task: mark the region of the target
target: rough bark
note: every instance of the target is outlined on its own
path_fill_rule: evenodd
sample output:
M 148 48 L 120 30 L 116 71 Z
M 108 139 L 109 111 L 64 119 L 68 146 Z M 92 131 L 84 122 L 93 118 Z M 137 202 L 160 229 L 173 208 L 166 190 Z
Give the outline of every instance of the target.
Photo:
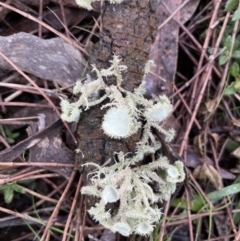
M 134 0 L 132 1 L 125 1 L 121 4 L 117 4 L 111 5 L 106 2 L 103 13 L 103 31 L 101 35 L 101 41 L 96 45 L 91 47 L 91 63 L 96 64 L 98 68 L 105 68 L 109 67 L 109 62 L 112 58 L 113 53 L 121 56 L 124 64 L 128 66 L 128 71 L 124 76 L 123 88 L 131 91 L 141 83 L 145 64 L 147 61 L 151 45 L 154 40 L 154 35 L 157 25 L 154 9 L 154 5 L 158 1 L 140 0 Z M 78 154 L 76 157 L 80 164 L 87 162 L 94 162 L 98 164 L 102 164 L 113 156 L 114 152 L 122 151 L 125 153 L 133 151 L 135 147 L 135 143 L 140 139 L 140 132 L 127 139 L 121 140 L 114 140 L 105 135 L 101 129 L 102 118 L 107 109 L 102 110 L 97 106 L 82 113 L 81 119 L 78 125 L 78 145 L 84 155 Z M 109 77 L 108 84 L 112 81 Z

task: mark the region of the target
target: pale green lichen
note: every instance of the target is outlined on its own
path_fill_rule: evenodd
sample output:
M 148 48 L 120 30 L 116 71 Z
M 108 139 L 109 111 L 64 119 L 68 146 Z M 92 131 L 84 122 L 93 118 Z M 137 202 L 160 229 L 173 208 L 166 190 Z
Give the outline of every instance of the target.
M 101 0 L 76 0 L 76 3 L 81 7 L 85 8 L 89 10 L 92 10 L 92 5 L 91 7 L 92 2 L 99 1 Z M 108 0 L 110 3 L 115 4 L 113 3 L 118 3 L 118 4 L 124 1 L 125 0 Z
M 159 156 L 156 152 L 160 153 L 161 143 L 156 137 L 153 132 L 154 128 L 165 136 L 165 141 L 169 141 L 173 139 L 174 135 L 174 129 L 165 130 L 159 124 L 168 117 L 172 110 L 172 106 L 169 100 L 166 96 L 156 96 L 150 100 L 144 98 L 145 88 L 145 83 L 144 79 L 139 87 L 135 89 L 133 93 L 125 90 L 121 86 L 123 79 L 122 72 L 127 70 L 126 66 L 120 64 L 120 57 L 114 55 L 109 68 L 98 70 L 94 65 L 92 70 L 96 73 L 97 79 L 91 80 L 89 76 L 87 82 L 78 81 L 73 90 L 74 94 L 80 94 L 79 99 L 75 102 L 70 104 L 68 100 L 61 100 L 62 116 L 63 119 L 70 122 L 81 120 L 80 112 L 87 110 L 93 106 L 101 104 L 104 100 L 109 99 L 109 102 L 99 107 L 103 109 L 108 109 L 104 115 L 101 127 L 104 133 L 111 138 L 120 139 L 127 138 L 141 130 L 141 138 L 136 144 L 136 150 L 130 155 L 121 152 L 117 154 L 117 160 L 115 164 L 110 166 L 100 166 L 92 162 L 85 164 L 95 166 L 96 170 L 89 174 L 92 185 L 83 187 L 81 191 L 85 195 L 97 196 L 96 205 L 90 208 L 89 213 L 96 221 L 115 232 L 118 232 L 125 236 L 135 233 L 141 235 L 149 235 L 153 230 L 155 224 L 161 219 L 161 212 L 157 205 L 158 203 L 169 199 L 171 195 L 176 189 L 176 185 L 184 180 L 185 176 L 183 164 L 180 160 L 171 165 L 166 156 Z M 149 154 L 155 154 L 156 160 L 145 165 L 141 162 Z M 117 84 L 108 86 L 104 80 L 111 76 L 115 77 Z M 145 67 L 145 76 L 153 64 L 150 60 Z M 110 204 L 117 204 L 111 207 Z
M 93 185 L 83 187 L 81 192 L 84 194 L 93 195 L 99 198 L 101 200 L 93 207 L 91 207 L 90 212 L 94 219 L 104 225 L 105 225 L 114 232 L 116 231 L 116 224 L 118 224 L 118 231 L 123 235 L 127 236 L 132 233 L 137 233 L 143 235 L 148 235 L 152 232 L 155 223 L 159 221 L 161 216 L 161 210 L 155 205 L 160 201 L 168 200 L 176 188 L 176 184 L 183 181 L 185 176 L 183 169 L 183 165 L 181 161 L 177 161 L 174 165 L 170 164 L 166 157 L 161 156 L 154 162 L 145 165 L 137 166 L 136 165 L 132 158 L 126 158 L 122 153 L 118 153 L 118 162 L 111 166 L 105 167 L 97 166 L 97 170 L 93 171 L 90 179 Z M 107 207 L 108 203 L 116 202 L 120 200 L 119 206 L 114 208 L 114 211 Z M 158 185 L 158 190 L 154 190 L 153 185 L 154 183 Z M 123 231 L 119 231 L 121 226 Z

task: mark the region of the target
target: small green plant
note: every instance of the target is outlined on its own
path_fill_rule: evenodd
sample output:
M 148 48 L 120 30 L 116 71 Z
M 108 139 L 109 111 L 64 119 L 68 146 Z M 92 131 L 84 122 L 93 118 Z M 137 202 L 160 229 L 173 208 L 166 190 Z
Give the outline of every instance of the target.
M 228 61 L 229 55 L 230 49 L 231 51 L 232 41 L 230 34 L 229 36 L 227 36 L 223 44 L 225 48 L 225 51 L 220 55 L 219 60 L 219 65 L 223 65 L 224 64 Z M 238 61 L 240 58 L 240 42 L 237 40 L 236 40 L 234 45 L 233 52 L 231 57 L 236 60 Z
M 240 20 L 240 13 L 239 0 L 228 0 L 225 6 L 225 10 L 228 11 L 234 11 L 232 18 L 232 21 L 236 21 Z
M 219 64 L 220 66 L 225 64 L 229 59 L 229 57 L 231 57 L 230 62 L 228 76 L 230 79 L 230 84 L 225 88 L 224 93 L 226 95 L 231 95 L 235 93 L 240 92 L 240 75 L 239 71 L 240 59 L 240 36 L 238 33 L 234 42 L 234 46 L 233 44 L 232 37 L 229 35 L 233 33 L 234 26 L 234 22 L 240 20 L 240 12 L 239 1 L 237 0 L 228 0 L 225 6 L 225 10 L 228 11 L 232 11 L 233 13 L 232 17 L 232 21 L 227 24 L 225 32 L 223 36 L 222 46 L 224 47 L 224 52 L 220 55 L 219 60 Z M 229 54 L 231 50 L 232 46 L 233 46 L 233 48 L 231 56 Z
M 240 35 L 238 35 L 235 41 L 231 58 L 232 58 L 230 61 L 229 74 L 228 72 L 229 77 L 233 78 L 233 81 L 225 88 L 224 93 L 226 95 L 230 95 L 240 91 L 240 75 L 239 71 L 240 59 Z M 229 55 L 232 45 L 232 40 L 230 35 L 228 36 L 227 36 L 223 43 L 225 50 L 220 56 L 219 59 L 219 65 L 223 65 L 224 64 L 228 61 Z
M 100 108 L 104 109 L 108 108 L 103 118 L 101 127 L 104 133 L 111 138 L 116 139 L 128 138 L 140 130 L 142 134 L 141 139 L 137 142 L 135 151 L 130 155 L 121 152 L 117 154 L 117 160 L 114 165 L 102 167 L 90 161 L 86 165 L 92 165 L 98 169 L 89 174 L 92 185 L 83 187 L 81 191 L 83 194 L 90 195 L 97 197 L 96 205 L 89 210 L 89 214 L 100 223 L 114 232 L 118 232 L 125 236 L 135 233 L 142 235 L 149 235 L 153 230 L 154 224 L 160 220 L 161 212 L 156 203 L 168 200 L 176 188 L 176 184 L 183 181 L 185 176 L 183 164 L 180 160 L 175 162 L 173 166 L 168 159 L 160 154 L 161 142 L 157 140 L 154 134 L 153 129 L 157 130 L 165 136 L 165 141 L 171 141 L 174 136 L 174 129 L 165 130 L 159 124 L 168 117 L 172 110 L 172 106 L 169 100 L 166 96 L 156 96 L 150 100 L 144 99 L 145 89 L 145 77 L 154 63 L 150 60 L 146 65 L 143 80 L 139 87 L 136 88 L 133 93 L 126 90 L 121 87 L 123 79 L 122 72 L 127 70 L 127 66 L 119 64 L 121 60 L 118 56 L 114 55 L 109 68 L 98 70 L 94 65 L 92 70 L 96 73 L 97 79 L 87 83 L 77 82 L 73 90 L 74 94 L 82 93 L 76 102 L 71 103 L 67 100 L 61 100 L 62 115 L 62 119 L 69 122 L 80 121 L 81 111 L 86 111 L 93 106 L 100 105 L 104 100 L 109 99 L 108 103 L 102 104 Z M 147 155 L 156 153 L 156 160 L 147 164 L 143 164 L 143 160 Z M 116 78 L 116 84 L 108 86 L 104 80 L 111 76 Z M 117 207 L 112 208 L 108 206 L 115 203 Z M 100 95 L 100 92 L 105 94 Z
M 228 75 L 233 81 L 225 88 L 224 93 L 226 95 L 230 95 L 240 91 L 240 75 L 239 71 L 240 59 L 240 35 L 237 35 L 235 41 L 231 57 L 229 71 L 228 70 Z M 221 54 L 219 58 L 218 63 L 220 66 L 225 64 L 229 59 L 229 54 L 232 47 L 232 39 L 230 35 L 228 35 L 224 40 L 222 46 L 223 44 L 224 50 L 222 54 Z M 232 31 L 233 31 L 233 26 L 228 26 L 227 32 Z
M 11 203 L 13 199 L 14 195 L 14 191 L 20 193 L 25 193 L 24 189 L 19 185 L 15 182 L 10 182 L 12 183 L 8 183 L 0 186 L 0 191 L 2 191 L 4 195 L 4 199 L 7 204 Z
M 15 139 L 21 134 L 17 132 L 13 132 L 5 125 L 0 125 L 0 133 L 6 140 L 9 144 L 14 144 L 15 140 Z M 0 115 L 0 119 L 2 118 Z

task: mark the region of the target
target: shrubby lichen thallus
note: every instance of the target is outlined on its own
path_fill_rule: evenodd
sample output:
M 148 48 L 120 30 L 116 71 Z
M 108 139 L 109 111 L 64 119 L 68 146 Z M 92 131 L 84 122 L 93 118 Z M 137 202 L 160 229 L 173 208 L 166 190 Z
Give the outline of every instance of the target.
M 185 176 L 183 164 L 180 160 L 171 165 L 166 156 L 158 156 L 156 161 L 143 165 L 141 161 L 148 155 L 159 151 L 161 147 L 160 141 L 156 139 L 152 131 L 153 127 L 165 136 L 165 141 L 171 141 L 174 136 L 174 129 L 165 130 L 158 124 L 166 119 L 172 110 L 172 106 L 169 100 L 166 96 L 158 96 L 150 100 L 144 99 L 145 87 L 144 76 L 141 85 L 132 92 L 124 90 L 121 86 L 123 79 L 122 72 L 127 70 L 126 66 L 120 64 L 121 59 L 114 54 L 110 68 L 98 70 L 94 65 L 93 70 L 97 74 L 97 79 L 89 83 L 85 84 L 79 81 L 74 88 L 74 94 L 81 93 L 80 99 L 73 103 L 69 103 L 68 100 L 61 100 L 62 114 L 62 118 L 66 121 L 70 122 L 79 120 L 82 111 L 87 111 L 87 109 L 101 103 L 108 98 L 110 102 L 100 107 L 108 109 L 104 115 L 101 128 L 107 136 L 117 139 L 126 138 L 134 134 L 142 127 L 142 136 L 138 143 L 137 141 L 134 155 L 130 157 L 122 152 L 118 153 L 118 162 L 111 166 L 100 166 L 90 161 L 86 165 L 91 165 L 97 169 L 88 175 L 92 185 L 83 187 L 81 191 L 82 194 L 96 196 L 99 201 L 87 212 L 97 221 L 114 232 L 118 232 L 125 236 L 135 233 L 141 235 L 148 235 L 153 231 L 154 225 L 161 219 L 161 212 L 157 205 L 159 201 L 168 200 L 176 188 L 176 184 L 183 181 Z M 107 86 L 104 81 L 104 77 L 115 76 L 116 80 L 116 85 Z M 97 99 L 92 100 L 91 95 L 104 89 L 105 94 Z M 120 203 L 115 211 L 107 208 L 108 203 Z M 150 60 L 145 67 L 145 75 L 148 73 L 150 68 L 154 63 Z M 157 191 L 153 189 L 153 183 L 157 183 L 159 187 Z
M 76 3 L 81 7 L 85 8 L 89 10 L 92 10 L 93 9 L 91 5 L 93 3 L 91 2 L 99 1 L 101 0 L 76 0 Z M 124 1 L 125 0 L 107 0 L 111 3 L 120 3 Z

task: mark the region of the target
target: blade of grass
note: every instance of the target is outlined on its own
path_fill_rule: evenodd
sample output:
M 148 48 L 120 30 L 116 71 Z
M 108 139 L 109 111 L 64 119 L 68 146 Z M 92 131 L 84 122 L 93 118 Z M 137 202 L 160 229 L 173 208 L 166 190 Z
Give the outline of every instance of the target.
M 221 198 L 226 197 L 230 195 L 236 194 L 236 193 L 240 192 L 240 183 L 236 183 L 217 191 L 212 192 L 208 194 L 207 195 L 207 196 L 212 203 L 214 203 L 221 199 Z M 198 212 L 201 208 L 202 209 L 205 204 L 204 200 L 203 199 L 200 195 L 197 195 L 191 202 L 191 210 L 194 211 Z M 179 198 L 176 199 L 170 204 L 174 207 L 178 206 L 179 207 L 185 209 L 187 208 L 186 199 L 183 200 Z

